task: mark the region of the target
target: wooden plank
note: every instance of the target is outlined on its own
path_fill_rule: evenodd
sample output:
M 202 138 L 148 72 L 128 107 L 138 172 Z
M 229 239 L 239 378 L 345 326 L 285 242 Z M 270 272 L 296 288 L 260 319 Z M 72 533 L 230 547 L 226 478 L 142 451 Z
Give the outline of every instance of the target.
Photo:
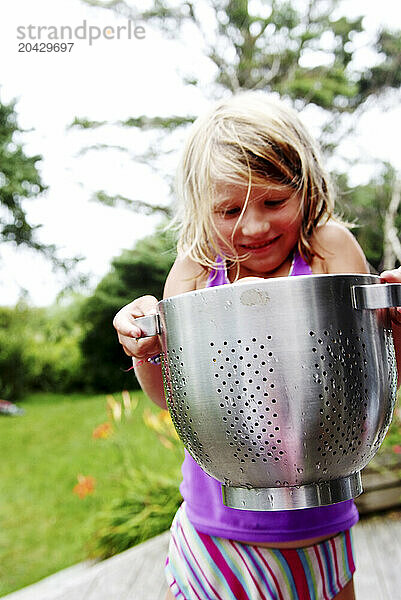
M 387 510 L 401 505 L 401 485 L 396 487 L 391 488 L 377 489 L 363 494 L 356 499 L 356 504 L 358 509 L 361 514 L 365 514 L 373 512 Z
M 398 472 L 390 471 L 386 471 L 381 473 L 369 473 L 363 474 L 362 479 L 363 487 L 365 492 L 368 492 L 372 490 L 381 489 L 389 487 L 394 487 L 401 486 L 401 481 Z
M 400 588 L 397 582 L 397 575 L 399 568 L 394 560 L 394 556 L 390 556 L 387 535 L 387 529 L 384 525 L 383 519 L 374 518 L 367 519 L 364 525 L 367 528 L 369 541 L 373 558 L 374 558 L 376 570 L 379 574 L 382 589 L 381 596 L 384 600 L 393 600 L 400 597 Z
M 380 542 L 379 546 L 381 553 L 381 560 L 387 564 L 392 566 L 389 575 L 386 580 L 386 585 L 389 590 L 390 598 L 397 598 L 401 597 L 401 544 L 399 538 L 401 531 L 400 522 L 397 523 L 398 527 L 394 527 L 395 521 L 390 518 L 386 518 L 384 522 L 377 518 L 375 525 L 376 532 L 380 532 Z M 391 560 L 388 559 L 391 555 Z
M 164 600 L 167 589 L 167 585 L 164 574 L 164 565 L 167 552 L 167 542 L 164 549 L 159 548 L 155 548 L 152 554 L 149 553 L 146 558 L 146 569 L 142 569 L 138 576 L 135 580 L 129 594 L 120 600 L 157 600 L 160 598 Z
M 164 564 L 168 545 L 169 533 L 167 532 L 133 548 L 106 560 L 84 568 L 68 569 L 49 577 L 42 581 L 6 596 L 1 600 L 164 600 L 167 585 L 164 580 Z
M 381 593 L 380 577 L 373 558 L 370 546 L 369 533 L 363 521 L 358 523 L 353 529 L 353 535 L 355 546 L 355 560 L 356 564 L 355 583 L 355 593 L 357 600 L 383 600 Z
M 392 542 L 397 552 L 400 568 L 401 568 L 401 512 L 397 512 L 392 515 L 389 515 L 388 519 L 387 526 L 390 530 L 392 537 Z
M 137 577 L 139 577 L 141 572 L 148 567 L 147 561 L 149 553 L 145 552 L 141 555 L 137 551 L 134 556 L 129 556 L 124 553 L 118 556 L 119 560 L 115 560 L 110 563 L 106 562 L 93 579 L 91 587 L 87 590 L 84 596 L 85 600 L 96 600 L 100 598 L 117 598 L 123 600 L 126 598 L 130 590 L 135 586 Z
M 159 536 L 110 559 L 94 565 L 58 573 L 52 580 L 58 585 L 52 585 L 50 581 L 37 584 L 3 598 L 1 600 L 165 600 L 166 588 L 163 569 L 169 538 L 168 532 Z M 389 516 L 362 519 L 353 529 L 357 569 L 355 577 L 356 600 L 397 600 L 401 598 L 401 512 L 393 518 Z

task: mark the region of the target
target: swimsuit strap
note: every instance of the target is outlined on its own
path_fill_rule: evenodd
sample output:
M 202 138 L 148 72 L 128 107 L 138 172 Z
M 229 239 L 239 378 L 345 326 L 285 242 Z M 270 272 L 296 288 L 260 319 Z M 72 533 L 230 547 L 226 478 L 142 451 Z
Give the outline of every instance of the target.
M 222 257 L 218 255 L 215 262 L 219 265 L 216 269 L 212 269 L 208 276 L 207 287 L 222 285 L 230 282 L 228 278 L 226 264 Z M 288 276 L 310 275 L 312 272 L 310 265 L 304 260 L 297 249 L 294 252 L 290 270 Z
M 294 253 L 292 264 L 290 269 L 289 276 L 310 275 L 312 274 L 312 270 L 310 266 L 302 257 L 297 248 Z
M 228 277 L 226 264 L 223 258 L 219 255 L 216 255 L 215 261 L 218 266 L 216 269 L 212 269 L 209 274 L 206 287 L 212 287 L 225 284 L 230 283 Z

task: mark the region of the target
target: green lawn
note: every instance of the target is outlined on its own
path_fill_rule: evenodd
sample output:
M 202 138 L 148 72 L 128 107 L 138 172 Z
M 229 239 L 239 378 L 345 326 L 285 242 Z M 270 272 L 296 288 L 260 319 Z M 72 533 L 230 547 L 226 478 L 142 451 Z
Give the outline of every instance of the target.
M 91 438 L 94 428 L 107 420 L 106 396 L 35 394 L 18 404 L 27 412 L 23 417 L 0 417 L 0 454 L 2 458 L 0 469 L 0 595 L 4 595 L 87 558 L 90 541 L 96 529 L 97 515 L 104 505 L 116 495 L 118 480 L 122 473 L 121 459 L 112 437 L 106 440 Z M 154 432 L 145 426 L 142 417 L 143 409 L 152 405 L 141 392 L 134 392 L 139 402 L 130 420 L 121 423 L 118 436 L 129 449 L 134 462 L 164 473 L 178 465 L 178 457 L 159 443 Z M 72 491 L 77 481 L 77 474 L 91 475 L 96 481 L 94 493 L 81 499 Z

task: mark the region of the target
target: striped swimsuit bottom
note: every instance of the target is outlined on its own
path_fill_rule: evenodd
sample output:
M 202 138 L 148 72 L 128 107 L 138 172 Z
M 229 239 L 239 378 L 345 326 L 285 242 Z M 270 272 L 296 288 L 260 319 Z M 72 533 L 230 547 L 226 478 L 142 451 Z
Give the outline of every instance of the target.
M 311 546 L 293 549 L 276 549 L 250 545 L 219 537 L 206 535 L 196 530 L 187 518 L 184 502 L 178 510 L 172 525 L 169 551 L 165 568 L 167 582 L 174 597 L 180 600 L 333 600 L 352 578 L 355 569 L 350 531 L 342 532 L 329 539 Z

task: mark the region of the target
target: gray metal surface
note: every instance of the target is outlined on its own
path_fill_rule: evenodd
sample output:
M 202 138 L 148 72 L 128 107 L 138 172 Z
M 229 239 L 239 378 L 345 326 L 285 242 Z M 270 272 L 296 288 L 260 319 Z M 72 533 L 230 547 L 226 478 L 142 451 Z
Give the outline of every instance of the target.
M 360 309 L 374 309 L 387 308 L 397 306 L 401 306 L 401 285 L 394 283 L 392 284 L 379 284 L 367 285 L 353 286 L 352 290 L 353 306 Z
M 372 286 L 381 297 L 385 306 L 398 301 L 398 293 L 388 293 L 378 277 L 371 275 L 316 275 L 284 278 L 275 278 L 239 285 L 225 285 L 184 294 L 163 300 L 159 306 L 165 388 L 170 412 L 176 429 L 188 451 L 204 470 L 225 485 L 224 497 L 229 506 L 242 509 L 273 510 L 318 506 L 355 497 L 362 490 L 352 476 L 360 471 L 377 452 L 391 420 L 396 390 L 396 373 L 393 343 L 388 311 L 353 307 L 356 296 L 360 306 L 370 302 L 370 293 L 359 286 Z M 262 488 L 269 488 L 264 497 L 274 497 L 272 502 L 259 502 Z
M 222 485 L 223 503 L 229 507 L 242 508 L 249 510 L 290 510 L 302 508 L 306 506 L 319 506 L 331 504 L 354 498 L 363 492 L 360 472 L 343 478 L 298 486 L 292 486 L 269 488 L 255 488 L 249 489 Z

